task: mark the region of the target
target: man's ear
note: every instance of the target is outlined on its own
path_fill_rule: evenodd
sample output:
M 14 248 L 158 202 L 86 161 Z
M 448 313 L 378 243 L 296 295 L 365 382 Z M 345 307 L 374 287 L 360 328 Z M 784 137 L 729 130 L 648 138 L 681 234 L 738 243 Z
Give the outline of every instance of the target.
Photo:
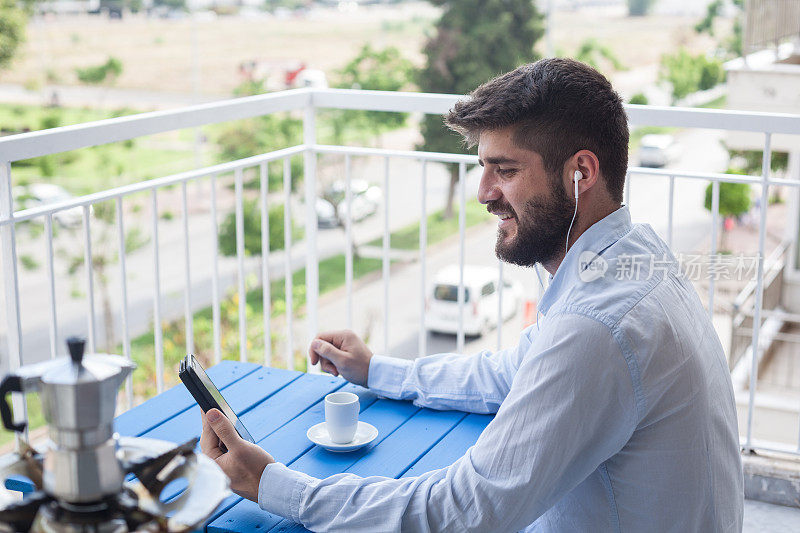
M 565 169 L 567 173 L 568 186 L 567 190 L 574 191 L 574 180 L 575 171 L 580 171 L 582 177 L 578 183 L 578 191 L 581 196 L 586 192 L 596 186 L 599 180 L 600 169 L 599 160 L 595 154 L 588 150 L 579 150 L 566 162 Z

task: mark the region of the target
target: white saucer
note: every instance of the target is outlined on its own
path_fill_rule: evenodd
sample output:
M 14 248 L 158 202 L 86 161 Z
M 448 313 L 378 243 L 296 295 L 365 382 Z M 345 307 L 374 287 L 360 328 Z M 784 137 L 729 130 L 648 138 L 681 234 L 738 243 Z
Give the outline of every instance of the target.
M 378 435 L 378 430 L 370 424 L 359 420 L 355 436 L 351 442 L 342 444 L 334 443 L 330 438 L 325 422 L 318 423 L 307 430 L 307 437 L 314 443 L 332 452 L 346 452 L 356 450 L 372 442 Z

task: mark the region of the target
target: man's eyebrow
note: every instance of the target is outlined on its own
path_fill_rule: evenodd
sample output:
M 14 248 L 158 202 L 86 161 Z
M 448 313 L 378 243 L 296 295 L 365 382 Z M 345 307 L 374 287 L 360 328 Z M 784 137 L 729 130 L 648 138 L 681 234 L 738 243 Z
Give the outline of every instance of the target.
M 519 161 L 510 158 L 504 157 L 488 157 L 484 159 L 479 159 L 479 163 L 482 167 L 486 163 L 498 165 L 505 164 L 519 164 Z

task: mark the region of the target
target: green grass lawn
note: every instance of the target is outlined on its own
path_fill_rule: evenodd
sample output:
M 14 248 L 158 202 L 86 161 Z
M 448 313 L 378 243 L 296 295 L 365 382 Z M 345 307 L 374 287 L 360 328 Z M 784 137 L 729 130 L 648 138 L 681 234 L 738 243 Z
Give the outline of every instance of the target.
M 715 109 L 725 109 L 727 104 L 727 96 L 728 95 L 724 94 L 704 104 L 696 106 L 700 108 Z

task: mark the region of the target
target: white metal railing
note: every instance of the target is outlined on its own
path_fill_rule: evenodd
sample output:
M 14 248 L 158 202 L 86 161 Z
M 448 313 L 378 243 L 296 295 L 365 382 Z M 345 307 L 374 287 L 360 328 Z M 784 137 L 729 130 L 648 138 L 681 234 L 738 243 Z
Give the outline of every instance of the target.
M 193 278 L 187 184 L 209 181 L 212 303 L 214 359 L 221 360 L 217 184 L 218 175 L 234 175 L 236 253 L 238 278 L 240 359 L 247 360 L 245 262 L 242 175 L 247 168 L 259 170 L 263 262 L 260 272 L 264 306 L 264 364 L 273 364 L 271 349 L 269 246 L 267 180 L 269 163 L 282 161 L 285 246 L 283 272 L 285 281 L 287 349 L 285 354 L 287 368 L 293 367 L 292 302 L 291 157 L 304 156 L 306 304 L 306 327 L 309 340 L 317 331 L 319 285 L 316 213 L 314 207 L 317 191 L 316 163 L 319 154 L 339 154 L 345 158 L 346 201 L 346 325 L 353 324 L 353 250 L 351 174 L 353 157 L 379 157 L 384 159 L 383 197 L 390 197 L 389 161 L 400 158 L 419 161 L 421 182 L 419 240 L 420 283 L 419 288 L 419 353 L 426 354 L 425 322 L 428 164 L 434 163 L 458 164 L 459 240 L 460 283 L 458 292 L 459 320 L 456 350 L 464 350 L 464 281 L 467 167 L 477 164 L 476 156 L 400 150 L 320 145 L 316 136 L 316 112 L 322 108 L 443 114 L 454 105 L 459 96 L 327 89 L 301 89 L 194 106 L 179 110 L 148 113 L 0 138 L 0 239 L 2 243 L 9 367 L 12 371 L 25 362 L 21 321 L 17 245 L 17 225 L 28 220 L 43 220 L 45 231 L 48 291 L 50 355 L 54 357 L 57 349 L 58 319 L 53 260 L 53 218 L 56 213 L 77 207 L 82 208 L 85 265 L 92 264 L 91 233 L 91 209 L 97 202 L 115 201 L 121 290 L 121 340 L 125 357 L 131 357 L 131 344 L 125 239 L 125 200 L 133 194 L 150 193 L 153 266 L 153 306 L 157 392 L 163 391 L 163 359 L 161 329 L 163 289 L 160 284 L 158 194 L 165 187 L 180 185 L 183 238 L 184 313 L 187 352 L 193 351 L 191 290 Z M 11 162 L 165 132 L 288 111 L 303 112 L 303 143 L 272 152 L 98 192 L 69 201 L 13 212 Z M 667 178 L 669 184 L 667 242 L 672 245 L 676 179 L 712 182 L 711 258 L 716 258 L 716 233 L 719 220 L 719 182 L 746 183 L 762 187 L 752 344 L 757 347 L 761 318 L 766 217 L 769 187 L 779 185 L 797 189 L 800 178 L 780 179 L 770 176 L 771 138 L 777 134 L 800 135 L 800 116 L 790 115 L 627 105 L 631 124 L 755 132 L 764 135 L 764 163 L 761 176 L 744 176 L 686 170 L 630 167 L 625 202 L 629 202 L 631 177 Z M 383 214 L 382 247 L 383 321 L 386 332 L 390 323 L 389 212 L 387 200 Z M 758 368 L 753 357 L 747 425 L 742 447 L 749 449 L 768 449 L 752 437 L 754 396 Z M 93 350 L 96 336 L 92 269 L 86 267 L 88 347 Z M 498 262 L 498 316 L 502 316 L 503 268 Z M 708 311 L 713 314 L 715 287 L 711 279 L 708 294 Z M 25 412 L 24 398 L 14 397 L 15 412 Z M 497 347 L 502 343 L 502 317 L 497 330 Z M 384 336 L 384 353 L 390 352 L 389 335 Z M 127 387 L 128 406 L 133 403 L 131 383 Z M 800 452 L 799 445 L 779 451 Z

